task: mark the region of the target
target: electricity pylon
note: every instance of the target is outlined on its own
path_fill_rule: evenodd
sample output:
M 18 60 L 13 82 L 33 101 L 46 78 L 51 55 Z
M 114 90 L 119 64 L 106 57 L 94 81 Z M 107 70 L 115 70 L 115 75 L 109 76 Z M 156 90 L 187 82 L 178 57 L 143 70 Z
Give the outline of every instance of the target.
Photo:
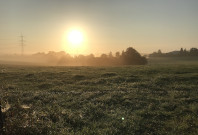
M 23 57 L 24 53 L 24 45 L 25 47 L 24 42 L 24 37 L 21 33 L 20 39 L 21 38 L 20 42 L 21 44 L 20 43 L 21 47 L 21 54 Z

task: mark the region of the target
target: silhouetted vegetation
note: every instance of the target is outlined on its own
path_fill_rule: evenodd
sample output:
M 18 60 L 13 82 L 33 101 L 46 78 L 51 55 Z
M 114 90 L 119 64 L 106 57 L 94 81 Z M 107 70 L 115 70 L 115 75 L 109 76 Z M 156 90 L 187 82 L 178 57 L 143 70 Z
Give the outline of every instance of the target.
M 152 57 L 192 57 L 196 56 L 197 58 L 198 54 L 198 49 L 196 48 L 192 48 L 189 50 L 188 50 L 181 48 L 180 51 L 174 51 L 167 53 L 162 53 L 161 50 L 156 51 L 158 52 L 154 52 L 148 56 Z
M 38 59 L 42 59 L 48 63 L 52 65 L 63 65 L 82 66 L 109 66 L 128 65 L 142 65 L 147 64 L 147 59 L 139 54 L 134 48 L 130 47 L 128 48 L 120 54 L 120 52 L 116 52 L 114 57 L 112 52 L 111 52 L 108 54 L 101 54 L 101 56 L 97 57 L 96 57 L 92 54 L 86 56 L 84 55 L 80 55 L 72 57 L 72 56 L 62 51 L 63 52 L 54 52 L 50 51 L 50 52 L 46 54 L 44 53 L 38 53 L 33 55 L 33 57 Z
M 125 52 L 123 50 L 121 57 L 122 64 L 127 65 L 143 65 L 147 63 L 147 62 L 146 58 L 141 56 L 136 50 L 130 47 L 131 48 L 127 48 Z

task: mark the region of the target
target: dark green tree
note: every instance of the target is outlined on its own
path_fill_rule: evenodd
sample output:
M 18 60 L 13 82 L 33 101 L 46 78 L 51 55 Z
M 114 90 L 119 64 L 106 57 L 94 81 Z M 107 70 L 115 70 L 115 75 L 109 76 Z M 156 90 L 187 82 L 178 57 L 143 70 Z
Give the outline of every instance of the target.
M 119 58 L 120 56 L 120 52 L 116 52 L 115 54 L 116 58 Z
M 122 57 L 123 64 L 126 65 L 137 65 L 141 64 L 142 65 L 147 64 L 147 59 L 145 57 L 141 56 L 139 52 L 137 52 L 134 48 L 130 47 L 128 48 L 127 48 L 125 52 L 123 52 L 121 57 Z
M 190 51 L 190 55 L 193 56 L 198 56 L 198 49 L 196 48 L 191 48 Z

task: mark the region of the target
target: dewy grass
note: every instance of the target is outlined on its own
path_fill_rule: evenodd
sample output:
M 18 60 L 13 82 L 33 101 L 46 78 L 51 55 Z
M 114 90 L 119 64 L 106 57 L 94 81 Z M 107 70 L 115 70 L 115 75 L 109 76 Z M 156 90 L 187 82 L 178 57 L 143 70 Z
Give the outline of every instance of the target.
M 5 134 L 18 134 L 22 135 L 29 134 L 99 134 L 103 135 L 106 134 L 186 134 L 198 134 L 198 101 L 198 65 L 167 65 L 164 64 L 160 65 L 135 66 L 113 67 L 44 67 L 2 66 L 7 69 L 0 75 L 0 88 L 4 125 L 3 130 Z

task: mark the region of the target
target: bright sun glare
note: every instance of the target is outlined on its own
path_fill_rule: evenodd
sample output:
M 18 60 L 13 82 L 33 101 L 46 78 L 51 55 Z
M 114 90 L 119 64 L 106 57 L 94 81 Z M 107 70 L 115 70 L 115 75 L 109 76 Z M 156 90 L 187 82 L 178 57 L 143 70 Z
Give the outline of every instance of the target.
M 70 54 L 75 54 L 84 53 L 84 52 L 86 49 L 86 36 L 84 32 L 85 31 L 83 31 L 80 29 L 71 29 L 67 31 L 66 36 L 64 36 L 64 47 L 67 53 L 68 52 Z
M 76 30 L 71 30 L 73 31 L 69 32 L 68 37 L 68 41 L 74 46 L 78 46 L 82 43 L 83 39 L 83 35 L 80 31 Z

